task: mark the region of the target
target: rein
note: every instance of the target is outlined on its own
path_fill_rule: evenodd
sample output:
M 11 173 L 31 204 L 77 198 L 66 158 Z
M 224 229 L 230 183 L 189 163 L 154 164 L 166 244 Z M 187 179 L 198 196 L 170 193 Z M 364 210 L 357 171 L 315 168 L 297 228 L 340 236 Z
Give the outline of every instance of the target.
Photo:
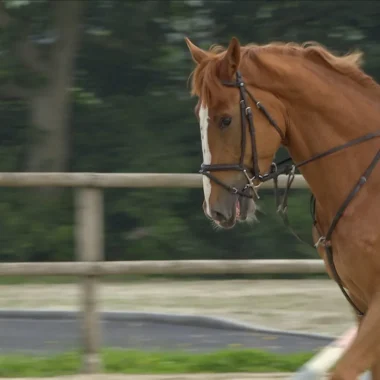
M 287 213 L 289 192 L 295 177 L 295 173 L 298 168 L 342 150 L 380 136 L 380 130 L 365 135 L 315 155 L 297 164 L 289 164 L 290 158 L 277 162 L 272 162 L 269 173 L 261 174 L 259 168 L 253 114 L 247 100 L 247 95 L 254 103 L 280 135 L 282 141 L 286 140 L 285 135 L 278 125 L 265 108 L 246 88 L 239 71 L 236 71 L 236 82 L 228 82 L 222 81 L 222 84 L 231 87 L 238 87 L 240 94 L 241 134 L 241 156 L 238 164 L 219 164 L 201 165 L 200 173 L 206 176 L 229 192 L 239 196 L 259 199 L 257 189 L 264 181 L 273 180 L 276 200 L 277 212 L 282 218 L 284 223 L 298 240 L 305 243 L 293 229 L 290 224 Z M 351 299 L 344 288 L 343 284 L 334 264 L 331 237 L 336 226 L 348 205 L 366 182 L 376 165 L 380 160 L 380 149 L 338 210 L 325 236 L 321 236 L 316 244 L 312 247 L 316 248 L 320 245 L 324 245 L 329 265 L 335 280 L 347 300 L 360 316 L 364 315 Z M 228 185 L 211 174 L 212 171 L 230 171 L 228 170 L 242 171 L 248 181 L 242 190 Z M 244 162 L 246 147 L 246 130 L 247 126 L 252 149 L 252 169 L 245 166 Z M 278 178 L 281 174 L 288 176 L 284 194 L 281 201 L 278 189 Z M 310 209 L 313 219 L 313 224 L 316 225 L 315 208 L 315 198 L 312 193 L 310 201 Z M 259 181 L 259 185 L 255 185 L 254 181 Z

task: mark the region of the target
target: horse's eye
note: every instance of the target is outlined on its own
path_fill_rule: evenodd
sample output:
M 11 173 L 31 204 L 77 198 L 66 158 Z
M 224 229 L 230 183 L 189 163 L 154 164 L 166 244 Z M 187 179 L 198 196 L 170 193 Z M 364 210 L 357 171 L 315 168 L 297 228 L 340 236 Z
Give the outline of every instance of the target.
M 227 127 L 231 124 L 232 118 L 230 117 L 222 117 L 220 121 L 220 126 L 222 129 Z

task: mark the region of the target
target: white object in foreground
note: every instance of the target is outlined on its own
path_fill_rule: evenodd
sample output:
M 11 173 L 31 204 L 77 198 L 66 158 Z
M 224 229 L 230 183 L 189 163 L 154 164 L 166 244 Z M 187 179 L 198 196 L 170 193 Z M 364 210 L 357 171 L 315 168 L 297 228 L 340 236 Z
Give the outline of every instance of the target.
M 357 328 L 356 326 L 349 329 L 340 337 L 325 347 L 306 363 L 292 376 L 291 380 L 319 380 L 325 378 L 327 372 L 331 369 L 344 353 L 355 337 L 357 332 Z M 360 378 L 360 380 L 372 380 L 371 372 L 367 370 Z

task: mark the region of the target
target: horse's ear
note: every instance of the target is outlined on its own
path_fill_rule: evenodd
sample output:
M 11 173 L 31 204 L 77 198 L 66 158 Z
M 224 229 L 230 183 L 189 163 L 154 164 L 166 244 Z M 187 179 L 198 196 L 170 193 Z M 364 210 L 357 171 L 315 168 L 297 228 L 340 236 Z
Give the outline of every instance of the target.
M 192 56 L 193 61 L 198 64 L 199 64 L 207 57 L 207 53 L 203 50 L 195 45 L 186 37 L 185 36 L 185 40 L 190 52 Z
M 239 40 L 235 37 L 232 37 L 232 38 L 222 62 L 222 67 L 225 75 L 229 78 L 230 78 L 235 74 L 239 67 L 241 54 L 240 51 L 240 44 Z

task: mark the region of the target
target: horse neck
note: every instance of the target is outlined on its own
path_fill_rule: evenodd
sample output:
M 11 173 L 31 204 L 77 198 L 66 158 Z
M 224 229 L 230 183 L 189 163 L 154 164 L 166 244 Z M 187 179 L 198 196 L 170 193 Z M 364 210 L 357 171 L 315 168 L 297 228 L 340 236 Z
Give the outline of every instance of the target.
M 379 129 L 380 111 L 378 106 L 380 99 L 379 95 L 370 94 L 368 90 L 340 75 L 335 75 L 339 78 L 335 82 L 313 79 L 312 83 L 296 83 L 292 91 L 293 99 L 284 99 L 288 114 L 289 122 L 287 133 L 289 153 L 296 163 L 300 162 L 337 146 L 345 144 L 354 139 Z M 319 204 L 333 215 L 338 208 L 377 152 L 380 143 L 376 138 L 357 145 L 345 148 L 341 151 L 310 163 L 299 169 L 309 185 Z

